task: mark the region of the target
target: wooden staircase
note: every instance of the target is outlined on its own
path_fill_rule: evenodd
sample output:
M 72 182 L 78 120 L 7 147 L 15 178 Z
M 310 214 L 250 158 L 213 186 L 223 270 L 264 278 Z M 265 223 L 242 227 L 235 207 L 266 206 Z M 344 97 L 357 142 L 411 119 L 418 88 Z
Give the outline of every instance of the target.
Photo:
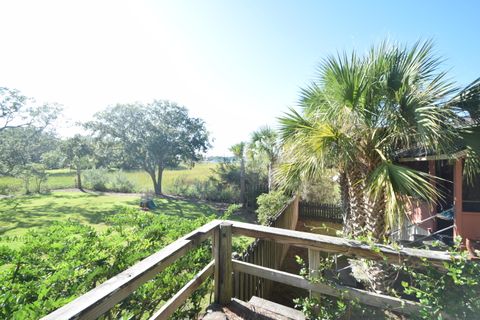
M 289 307 L 279 304 L 254 296 L 253 296 L 248 303 L 235 298 L 227 305 L 222 307 L 222 306 L 215 304 L 209 307 L 206 313 L 202 319 L 205 320 L 241 320 L 245 319 L 252 320 L 305 320 L 305 316 L 299 311 Z

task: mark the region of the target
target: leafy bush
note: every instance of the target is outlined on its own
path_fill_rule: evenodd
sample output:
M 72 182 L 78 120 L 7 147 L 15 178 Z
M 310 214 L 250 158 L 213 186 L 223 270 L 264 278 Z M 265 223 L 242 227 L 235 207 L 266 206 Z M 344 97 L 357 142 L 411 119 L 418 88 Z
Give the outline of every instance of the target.
M 260 224 L 264 225 L 268 224 L 269 220 L 284 207 L 287 203 L 290 198 L 285 195 L 279 191 L 272 191 L 272 192 L 260 195 L 257 199 L 258 208 L 256 211 L 257 215 L 257 219 Z
M 126 207 L 119 213 L 109 218 L 110 229 L 102 233 L 97 232 L 91 227 L 82 225 L 76 222 L 58 223 L 41 231 L 28 233 L 24 239 L 24 245 L 18 249 L 0 248 L 0 261 L 3 265 L 0 269 L 0 319 L 37 319 L 51 312 L 157 251 L 178 238 L 209 221 L 214 217 L 204 217 L 193 221 L 172 216 L 155 214 Z M 137 290 L 106 314 L 109 319 L 129 318 L 141 319 L 148 318 L 161 303 L 173 296 L 176 292 L 211 260 L 211 245 L 207 244 L 191 251 L 150 281 L 141 286 Z M 200 310 L 201 299 L 206 295 L 207 288 L 203 286 L 193 294 L 189 300 L 174 314 L 176 319 L 194 319 Z
M 104 169 L 91 169 L 83 172 L 83 184 L 89 189 L 97 191 L 107 191 L 107 185 L 109 181 L 108 170 Z
M 25 194 L 29 194 L 33 192 L 38 193 L 42 192 L 42 184 L 48 180 L 48 176 L 45 165 L 37 163 L 30 163 L 19 168 L 16 173 L 18 177 L 20 177 L 23 181 Z M 33 183 L 33 189 L 31 188 Z
M 205 181 L 199 180 L 189 181 L 184 177 L 181 176 L 174 179 L 171 192 L 174 194 L 197 199 L 220 202 L 225 202 L 230 203 L 239 201 L 239 192 L 231 186 L 223 186 L 210 179 Z
M 305 200 L 310 202 L 331 203 L 340 203 L 340 187 L 338 181 L 338 173 L 334 170 L 330 170 L 326 169 L 322 175 L 311 181 L 308 181 L 300 185 L 299 190 L 301 198 Z
M 403 267 L 404 271 L 410 276 L 411 282 L 403 281 L 402 285 L 406 294 L 413 295 L 423 307 L 421 314 L 421 319 L 475 319 L 479 317 L 480 313 L 480 264 L 474 261 L 468 260 L 468 253 L 461 248 L 461 239 L 457 237 L 455 245 L 450 251 L 452 257 L 450 262 L 444 264 L 446 271 L 440 271 L 425 261 L 421 270 L 406 266 Z M 447 318 L 442 314 L 448 314 Z
M 212 170 L 212 174 L 208 180 L 188 180 L 183 176 L 175 178 L 170 192 L 177 195 L 181 195 L 186 197 L 218 202 L 233 203 L 242 203 L 240 191 L 240 170 L 238 165 L 234 163 L 224 163 L 220 163 Z M 248 207 L 256 207 L 256 200 L 259 195 L 268 191 L 266 176 L 260 172 L 255 166 L 247 166 L 246 175 L 246 195 Z
M 10 184 L 0 184 L 0 195 L 9 195 L 17 193 L 21 191 L 21 186 Z
M 130 181 L 125 173 L 121 170 L 114 173 L 111 178 L 111 184 L 109 189 L 115 192 L 120 192 L 129 193 L 134 192 L 135 188 L 135 185 Z
M 455 247 L 450 249 L 451 260 L 444 263 L 445 270 L 440 270 L 425 260 L 421 266 L 409 266 L 408 261 L 398 266 L 389 265 L 384 268 L 394 268 L 398 271 L 397 278 L 401 285 L 391 289 L 391 293 L 396 297 L 407 298 L 420 304 L 422 308 L 419 315 L 419 319 L 477 319 L 480 312 L 480 264 L 468 259 L 468 253 L 460 247 L 461 241 L 457 239 Z M 336 298 L 321 294 L 319 297 L 295 299 L 296 307 L 301 309 L 310 319 L 338 319 L 344 317 L 347 312 L 355 318 L 373 318 L 373 314 L 381 314 L 381 310 L 363 305 L 356 301 L 348 301 L 342 297 Z M 315 276 L 309 276 L 308 268 L 302 260 L 297 257 L 298 262 L 302 265 L 301 275 L 313 282 L 319 282 L 335 287 L 338 283 L 338 277 L 332 276 L 330 270 L 334 269 L 334 256 L 326 256 L 321 261 Z M 379 249 L 372 243 L 372 251 Z

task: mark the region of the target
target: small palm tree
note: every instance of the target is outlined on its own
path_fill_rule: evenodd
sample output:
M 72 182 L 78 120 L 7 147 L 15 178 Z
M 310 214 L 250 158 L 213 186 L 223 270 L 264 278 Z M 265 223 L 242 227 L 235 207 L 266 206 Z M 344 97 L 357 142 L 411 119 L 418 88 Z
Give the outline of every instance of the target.
M 300 180 L 313 178 L 329 166 L 339 169 L 343 204 L 345 211 L 345 232 L 354 236 L 371 235 L 375 241 L 383 241 L 389 228 L 402 222 L 408 197 L 416 197 L 430 202 L 440 196 L 430 183 L 431 175 L 399 165 L 396 161 L 400 150 L 415 148 L 441 153 L 449 151 L 460 136 L 456 129 L 461 120 L 451 105 L 444 102 L 454 90 L 452 83 L 446 80 L 446 73 L 437 71 L 441 61 L 432 55 L 432 43 L 428 41 L 409 48 L 384 43 L 371 49 L 366 57 L 358 57 L 356 53 L 328 58 L 320 65 L 318 80 L 302 91 L 301 104 L 302 114 L 293 110 L 280 120 L 282 140 L 286 150 L 285 161 L 279 168 L 277 175 L 280 183 L 288 186 L 296 183 Z
M 245 156 L 246 146 L 245 142 L 240 142 L 230 147 L 230 151 L 234 154 L 234 156 L 240 163 L 240 195 L 243 207 L 245 208 L 247 204 L 246 191 L 246 181 Z
M 273 184 L 273 167 L 278 159 L 280 150 L 279 146 L 278 135 L 276 131 L 267 126 L 261 128 L 258 130 L 253 132 L 249 146 L 250 150 L 253 154 L 255 156 L 265 157 L 267 161 L 268 179 L 268 190 L 271 191 Z

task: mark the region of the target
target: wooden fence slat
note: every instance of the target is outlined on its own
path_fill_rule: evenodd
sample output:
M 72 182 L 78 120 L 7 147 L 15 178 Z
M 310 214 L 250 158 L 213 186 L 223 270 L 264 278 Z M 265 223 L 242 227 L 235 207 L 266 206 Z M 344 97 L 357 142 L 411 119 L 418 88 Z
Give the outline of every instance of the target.
M 264 265 L 272 263 L 271 267 L 280 267 L 280 265 L 286 255 L 288 249 L 288 245 L 271 243 L 260 240 L 251 244 L 240 259 L 246 262 L 262 265 Z M 299 201 L 298 197 L 294 197 L 272 218 L 271 218 L 268 225 L 279 228 L 290 229 L 295 228 L 298 218 L 298 205 Z M 249 275 L 246 275 L 245 281 L 246 283 L 243 292 L 239 289 L 235 289 L 234 295 L 242 300 L 248 301 L 253 294 L 267 299 L 271 286 L 271 282 L 265 279 Z
M 301 201 L 299 204 L 299 213 L 301 217 L 308 218 L 315 218 L 325 220 L 329 220 L 335 222 L 343 222 L 342 206 L 335 204 L 324 203 L 320 203 Z

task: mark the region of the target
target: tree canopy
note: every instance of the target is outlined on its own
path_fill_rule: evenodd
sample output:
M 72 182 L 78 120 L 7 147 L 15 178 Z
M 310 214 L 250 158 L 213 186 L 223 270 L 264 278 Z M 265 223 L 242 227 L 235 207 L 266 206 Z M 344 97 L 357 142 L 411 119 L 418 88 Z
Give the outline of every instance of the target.
M 57 104 L 38 104 L 33 99 L 23 95 L 17 90 L 4 87 L 0 87 L 0 132 L 10 128 L 25 127 L 31 127 L 39 129 L 45 128 L 47 126 L 58 117 L 58 115 L 61 110 L 61 106 Z
M 102 112 L 96 114 L 95 120 L 86 124 L 87 128 L 92 130 L 96 138 L 105 141 L 109 141 L 122 149 L 123 154 L 126 160 L 139 166 L 149 174 L 152 180 L 156 194 L 162 194 L 162 175 L 165 168 L 178 166 L 181 162 L 193 165 L 209 147 L 209 136 L 204 121 L 198 118 L 190 117 L 186 108 L 177 105 L 176 103 L 164 100 L 155 100 L 149 103 L 118 104 Z

